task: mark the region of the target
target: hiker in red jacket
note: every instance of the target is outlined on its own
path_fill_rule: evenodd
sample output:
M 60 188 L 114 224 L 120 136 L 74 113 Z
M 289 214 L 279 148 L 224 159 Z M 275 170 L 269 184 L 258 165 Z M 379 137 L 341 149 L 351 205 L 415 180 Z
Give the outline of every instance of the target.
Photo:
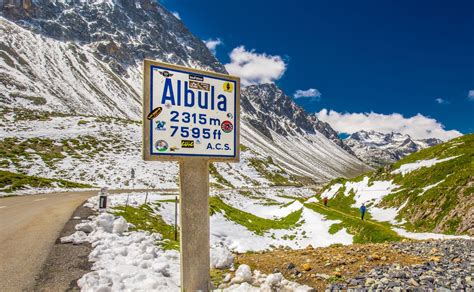
M 327 207 L 328 199 L 329 198 L 325 197 L 323 199 L 324 206 Z

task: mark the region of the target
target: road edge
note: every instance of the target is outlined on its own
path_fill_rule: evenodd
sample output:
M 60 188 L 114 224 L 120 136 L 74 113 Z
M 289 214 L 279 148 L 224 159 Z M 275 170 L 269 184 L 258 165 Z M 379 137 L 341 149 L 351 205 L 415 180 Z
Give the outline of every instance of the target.
M 85 243 L 77 245 L 60 243 L 60 238 L 71 234 L 75 232 L 75 226 L 82 221 L 95 213 L 92 209 L 85 207 L 82 204 L 76 208 L 69 220 L 67 221 L 51 249 L 47 257 L 40 270 L 40 272 L 35 278 L 34 291 L 80 291 L 76 281 L 91 270 L 92 264 L 87 258 L 92 250 L 90 243 Z

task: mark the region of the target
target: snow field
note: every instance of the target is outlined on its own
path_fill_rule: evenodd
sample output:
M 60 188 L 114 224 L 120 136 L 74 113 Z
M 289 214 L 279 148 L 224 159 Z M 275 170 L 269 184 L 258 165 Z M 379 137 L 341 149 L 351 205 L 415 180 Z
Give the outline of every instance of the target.
M 396 169 L 397 170 L 392 171 L 392 174 L 397 174 L 401 173 L 403 175 L 407 174 L 411 172 L 419 169 L 423 167 L 430 167 L 436 164 L 448 161 L 456 158 L 460 156 L 459 154 L 458 156 L 454 156 L 441 159 L 433 158 L 433 159 L 417 161 L 413 163 L 409 163 L 401 165 L 400 168 Z
M 141 151 L 142 131 L 141 125 L 133 121 L 80 116 L 51 117 L 47 120 L 16 120 L 13 111 L 4 115 L 4 122 L 0 128 L 0 135 L 3 139 L 16 138 L 21 142 L 36 138 L 53 140 L 56 146 L 63 147 L 63 142 L 67 143 L 68 147 L 60 153 L 65 157 L 55 160 L 52 166 L 45 163 L 40 156 L 31 149 L 25 150 L 30 157 L 29 161 L 20 155 L 20 164 L 10 163 L 4 170 L 49 178 L 59 178 L 100 187 L 106 186 L 112 189 L 169 189 L 178 187 L 178 164 L 173 162 L 143 162 Z M 215 165 L 220 175 L 235 187 L 244 188 L 254 187 L 257 183 L 260 187 L 266 187 L 272 184 L 249 163 L 249 159 L 266 159 L 264 152 L 252 151 L 241 151 L 241 163 L 216 163 Z M 92 140 L 93 145 L 87 142 L 91 149 L 79 149 L 73 142 L 77 141 L 81 143 Z M 136 179 L 132 181 L 130 173 L 132 168 L 135 169 Z M 217 183 L 216 178 L 211 176 L 211 182 Z M 67 152 L 72 150 L 77 154 L 71 155 Z
M 334 243 L 352 244 L 352 237 L 344 228 L 333 235 L 329 233 L 330 225 L 341 222 L 337 220 L 326 220 L 324 216 L 306 208 L 297 200 L 281 197 L 282 193 L 278 188 L 258 191 L 270 199 L 275 200 L 280 205 L 264 205 L 265 201 L 250 199 L 242 195 L 237 191 L 216 191 L 215 196 L 218 192 L 225 203 L 238 209 L 260 217 L 275 220 L 286 216 L 292 212 L 302 210 L 301 216 L 296 227 L 289 230 L 285 229 L 270 229 L 263 235 L 258 235 L 241 225 L 226 218 L 224 214 L 217 212 L 210 217 L 211 232 L 211 246 L 223 246 L 234 252 L 259 251 L 284 246 L 295 248 L 303 248 L 310 244 L 315 247 L 329 246 Z M 168 201 L 174 199 L 176 195 L 167 195 L 149 192 L 148 203 L 160 202 L 160 206 L 154 207 L 154 212 L 162 217 L 168 225 L 174 225 L 175 216 L 174 203 Z M 134 192 L 127 194 L 116 194 L 108 196 L 108 207 L 125 206 L 128 195 L 128 205 L 137 207 L 144 203 L 145 193 Z M 284 191 L 295 197 L 308 194 L 309 189 L 285 188 Z M 98 201 L 98 196 L 89 199 L 85 206 L 97 209 Z
M 467 239 L 474 240 L 474 238 L 467 235 L 450 235 L 434 233 L 417 233 L 409 232 L 403 229 L 404 228 L 399 228 L 393 227 L 395 228 L 391 228 L 400 235 L 409 238 L 418 240 L 437 239 Z
M 127 290 L 152 291 L 180 291 L 180 285 L 179 252 L 172 250 L 163 250 L 158 243 L 163 239 L 160 234 L 138 231 L 128 231 L 131 224 L 127 223 L 124 219 L 105 212 L 103 212 L 89 220 L 84 220 L 76 225 L 76 232 L 69 236 L 61 238 L 61 242 L 74 244 L 91 243 L 94 250 L 89 254 L 89 260 L 93 263 L 92 270 L 77 281 L 81 291 L 122 291 Z M 219 291 L 270 291 L 274 289 L 286 289 L 290 291 L 310 291 L 309 287 L 285 280 L 281 274 L 274 274 L 266 275 L 256 271 L 252 272 L 248 266 L 240 265 L 233 278 L 231 274 L 226 275 L 225 283 L 220 287 Z M 211 268 L 226 269 L 232 267 L 234 257 L 227 247 L 221 244 L 213 243 L 211 250 Z M 133 206 L 140 205 L 144 196 L 139 193 L 109 195 L 109 206 L 112 207 L 124 205 L 128 197 L 128 203 Z M 169 199 L 170 195 L 154 194 L 149 194 L 150 203 Z M 98 197 L 91 197 L 84 206 L 97 209 Z

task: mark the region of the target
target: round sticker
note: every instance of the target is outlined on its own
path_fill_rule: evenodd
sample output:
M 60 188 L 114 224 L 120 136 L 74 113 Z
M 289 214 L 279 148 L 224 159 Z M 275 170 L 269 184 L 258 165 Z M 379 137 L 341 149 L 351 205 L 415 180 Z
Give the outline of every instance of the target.
M 233 84 L 230 82 L 225 82 L 223 85 L 223 90 L 226 92 L 232 92 L 233 88 Z
M 226 133 L 230 133 L 233 129 L 233 124 L 229 121 L 224 121 L 221 125 L 221 127 L 222 131 Z
M 168 143 L 166 141 L 162 140 L 158 140 L 155 144 L 156 149 L 160 152 L 163 152 L 167 150 L 168 148 Z

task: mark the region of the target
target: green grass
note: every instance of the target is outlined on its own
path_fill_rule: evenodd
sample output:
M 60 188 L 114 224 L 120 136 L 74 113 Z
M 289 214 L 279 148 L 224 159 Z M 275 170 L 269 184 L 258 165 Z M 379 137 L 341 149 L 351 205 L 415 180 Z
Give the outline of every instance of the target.
M 256 190 L 251 190 L 253 191 L 247 190 L 238 190 L 238 193 L 243 196 L 244 196 L 253 200 L 259 200 L 262 205 L 281 205 L 281 203 L 275 200 L 268 197 L 263 193 L 260 192 Z
M 399 174 L 391 176 L 395 183 L 401 186 L 401 190 L 384 198 L 382 202 L 382 206 L 398 206 L 408 200 L 407 206 L 399 213 L 399 217 L 407 218 L 408 222 L 404 227 L 411 231 L 430 231 L 440 226 L 444 233 L 455 234 L 461 220 L 462 213 L 458 214 L 443 223 L 450 212 L 464 202 L 472 200 L 473 189 L 467 186 L 472 185 L 474 170 L 474 135 L 470 134 L 454 139 L 449 142 L 437 145 L 417 152 L 394 164 L 392 169 L 397 169 L 403 164 L 435 158 L 439 159 L 456 156 L 460 157 L 428 167 L 424 167 L 404 175 Z M 438 185 L 428 190 L 419 196 L 422 192 L 422 188 L 442 182 Z M 420 219 L 413 216 L 420 216 L 420 212 L 426 215 Z
M 128 222 L 133 224 L 135 226 L 130 230 L 138 230 L 147 231 L 155 233 L 160 233 L 164 240 L 161 244 L 164 249 L 172 249 L 179 250 L 179 232 L 178 235 L 178 239 L 176 242 L 174 239 L 174 226 L 167 224 L 162 218 L 159 214 L 154 214 L 153 208 L 148 205 L 142 205 L 138 207 L 127 206 L 129 207 L 121 206 L 114 208 L 114 214 L 122 217 Z M 159 207 L 159 203 L 155 203 L 155 207 Z
M 239 145 L 240 151 L 244 152 L 249 150 L 250 148 L 244 145 L 245 144 L 241 144 Z
M 86 135 L 75 138 L 56 140 L 48 138 L 31 138 L 23 140 L 15 137 L 11 137 L 0 140 L 0 155 L 3 159 L 0 162 L 0 166 L 7 168 L 11 164 L 20 169 L 25 167 L 21 162 L 30 161 L 33 163 L 35 159 L 39 157 L 47 166 L 54 168 L 56 164 L 66 158 L 66 154 L 71 157 L 79 159 L 93 159 L 97 154 L 106 152 L 110 145 L 114 145 L 113 151 L 125 151 L 127 146 L 116 139 L 116 137 L 106 137 L 105 134 L 101 140 L 89 135 Z
M 9 159 L 13 164 L 18 166 L 23 159 L 24 158 L 28 160 L 33 159 L 34 155 L 38 155 L 48 166 L 52 166 L 55 162 L 64 158 L 61 146 L 56 144 L 54 140 L 47 138 L 33 138 L 22 141 L 16 137 L 4 138 L 0 143 L 0 156 L 5 159 Z
M 365 176 L 369 177 L 369 185 L 376 181 L 391 181 L 400 187 L 382 199 L 378 207 L 399 207 L 407 202 L 406 206 L 400 210 L 396 219 L 406 219 L 404 226 L 407 230 L 417 232 L 429 232 L 435 229 L 447 234 L 457 234 L 461 232 L 457 229 L 462 223 L 463 215 L 472 204 L 474 192 L 474 134 L 469 134 L 435 146 L 416 152 L 389 166 L 372 171 L 350 180 L 340 178 L 332 181 L 319 192 L 321 193 L 337 183 L 343 184 L 348 181 L 360 181 Z M 358 214 L 358 210 L 350 207 L 354 202 L 352 193 L 347 197 L 343 195 L 344 188 L 341 188 L 336 196 L 329 201 L 329 206 L 353 215 Z M 404 175 L 391 173 L 402 165 L 428 159 L 440 159 L 457 156 L 456 158 L 427 167 L 420 168 Z M 428 190 L 422 194 L 424 188 L 435 184 L 439 184 Z
M 253 157 L 249 159 L 249 164 L 258 172 L 275 186 L 300 186 L 301 184 L 278 165 L 274 163 L 272 158 L 269 156 L 264 160 Z M 273 165 L 273 171 L 271 169 Z
M 210 275 L 211 281 L 214 286 L 214 287 L 218 287 L 223 281 L 225 274 L 226 274 L 230 271 L 227 270 L 213 269 L 210 270 Z
M 54 187 L 69 188 L 92 188 L 93 186 L 85 184 L 73 182 L 61 179 L 52 179 L 35 176 L 30 176 L 23 174 L 0 170 L 0 188 L 5 192 L 9 193 L 25 189 L 32 188 L 50 188 Z
M 213 163 L 209 163 L 209 171 L 212 177 L 214 177 L 219 184 L 232 188 L 234 187 L 233 185 L 220 174 L 217 169 Z M 218 186 L 214 184 L 214 186 L 218 187 L 219 188 Z
M 335 206 L 325 207 L 321 204 L 315 203 L 306 203 L 304 206 L 318 213 L 325 215 L 328 220 L 340 220 L 341 223 L 332 224 L 329 231 L 332 235 L 343 228 L 346 228 L 347 232 L 353 235 L 353 243 L 372 243 L 398 241 L 402 239 L 399 235 L 390 228 L 390 225 L 370 220 L 369 218 L 361 220 L 359 216 L 354 215 L 352 211 L 346 214 L 346 210 L 338 210 Z
M 288 216 L 275 220 L 262 218 L 238 209 L 226 204 L 218 197 L 210 197 L 210 209 L 211 215 L 217 213 L 221 213 L 228 219 L 247 228 L 249 230 L 258 235 L 264 235 L 269 229 L 286 229 L 288 230 L 293 228 L 299 226 L 298 220 L 299 221 L 302 213 L 302 209 L 289 214 Z
M 0 114 L 4 115 L 7 114 L 11 113 L 15 114 L 13 116 L 15 121 L 25 121 L 25 120 L 29 121 L 33 120 L 46 121 L 51 120 L 52 117 L 61 117 L 72 116 L 66 114 L 50 112 L 46 111 L 40 111 L 31 109 L 21 108 L 5 108 L 7 107 L 0 109 Z

